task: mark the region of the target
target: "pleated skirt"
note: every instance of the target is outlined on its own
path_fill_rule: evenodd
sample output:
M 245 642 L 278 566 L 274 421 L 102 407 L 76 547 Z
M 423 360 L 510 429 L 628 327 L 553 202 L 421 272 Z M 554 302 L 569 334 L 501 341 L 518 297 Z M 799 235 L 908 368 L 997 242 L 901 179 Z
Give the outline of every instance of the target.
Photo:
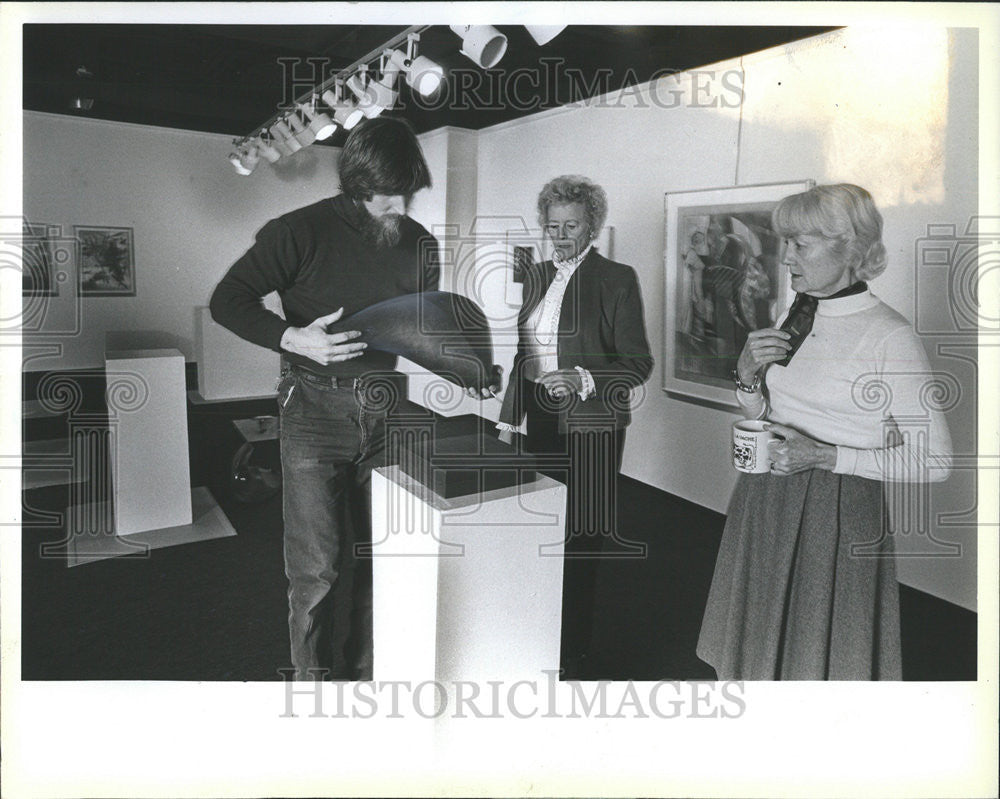
M 892 539 L 887 532 L 882 486 L 878 482 L 817 469 L 788 476 L 742 474 L 731 500 L 697 648 L 697 656 L 714 667 L 719 679 L 754 680 L 901 680 L 899 597 Z

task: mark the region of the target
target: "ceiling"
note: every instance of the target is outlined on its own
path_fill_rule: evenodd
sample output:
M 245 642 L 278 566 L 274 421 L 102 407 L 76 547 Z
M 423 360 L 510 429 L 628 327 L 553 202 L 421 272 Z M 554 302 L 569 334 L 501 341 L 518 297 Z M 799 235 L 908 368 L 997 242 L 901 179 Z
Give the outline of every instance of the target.
M 407 26 L 237 25 L 26 24 L 23 29 L 23 106 L 30 110 L 231 135 L 247 135 L 289 102 L 334 73 L 377 49 Z M 461 40 L 445 26 L 432 26 L 422 33 L 418 51 L 443 65 L 448 76 L 447 86 L 430 102 L 413 95 L 401 82 L 400 103 L 393 112 L 409 119 L 419 133 L 446 125 L 477 129 L 646 81 L 670 71 L 688 70 L 832 30 L 826 27 L 619 26 L 570 26 L 547 45 L 537 46 L 522 26 L 497 26 L 508 38 L 508 50 L 495 69 L 481 70 L 459 52 Z M 71 99 L 82 95 L 95 101 L 89 111 L 71 110 Z

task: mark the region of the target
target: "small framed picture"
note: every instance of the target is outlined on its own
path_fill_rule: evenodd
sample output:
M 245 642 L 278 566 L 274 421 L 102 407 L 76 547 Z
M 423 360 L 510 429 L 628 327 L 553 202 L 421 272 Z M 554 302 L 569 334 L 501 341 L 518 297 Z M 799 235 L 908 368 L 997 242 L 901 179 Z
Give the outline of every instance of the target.
M 136 295 L 133 228 L 74 226 L 74 232 L 77 242 L 79 281 L 79 292 L 81 296 L 101 297 L 132 296 Z
M 535 261 L 535 255 L 534 250 L 531 246 L 513 245 L 512 250 L 512 274 L 511 278 L 514 283 L 523 283 L 528 270 Z
M 62 264 L 65 253 L 56 250 L 60 229 L 58 225 L 53 225 L 23 221 L 21 246 L 22 258 L 22 297 L 51 297 L 59 295 L 56 276 L 56 261 Z

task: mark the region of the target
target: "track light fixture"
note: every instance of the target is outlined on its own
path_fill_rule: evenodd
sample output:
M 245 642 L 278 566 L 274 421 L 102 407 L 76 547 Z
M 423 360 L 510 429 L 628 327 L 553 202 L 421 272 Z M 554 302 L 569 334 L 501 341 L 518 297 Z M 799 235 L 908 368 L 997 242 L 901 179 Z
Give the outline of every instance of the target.
M 241 162 L 239 153 L 234 151 L 229 154 L 228 159 L 238 174 L 246 176 L 251 174 L 251 170 L 246 169 Z
M 414 56 L 415 44 L 419 39 L 419 35 L 411 34 L 408 38 L 406 53 L 398 49 L 386 51 L 389 65 L 404 74 L 407 84 L 421 95 L 428 97 L 435 93 L 443 80 L 443 68 L 435 62 L 424 56 Z
M 399 68 L 391 61 L 390 56 L 391 51 L 385 51 L 381 60 L 381 75 L 380 79 L 369 84 L 370 88 L 374 95 L 376 104 L 383 110 L 393 108 L 398 98 L 398 92 L 396 88 L 396 84 L 399 72 Z
M 259 153 L 256 144 L 253 140 L 245 140 L 241 141 L 237 139 L 233 143 L 237 145 L 237 149 L 229 154 L 229 160 L 238 174 L 245 176 L 250 175 L 259 162 Z
M 255 140 L 259 151 L 270 163 L 275 163 L 282 158 L 282 154 L 274 145 L 273 140 L 266 132 L 262 132 Z
M 507 38 L 491 25 L 451 25 L 450 29 L 461 38 L 463 43 L 462 53 L 482 68 L 488 69 L 493 67 L 501 60 L 507 49 Z
M 316 136 L 314 132 L 304 124 L 299 114 L 298 110 L 292 110 L 285 119 L 292 132 L 294 137 L 302 147 L 308 147 L 316 140 Z
M 317 98 L 314 94 L 309 104 L 300 104 L 298 107 L 303 116 L 309 120 L 308 128 L 313 134 L 315 140 L 324 140 L 333 135 L 336 130 L 337 124 L 324 112 L 317 109 Z
M 567 26 L 565 25 L 526 25 L 524 26 L 535 42 L 539 46 L 545 45 L 561 33 Z
M 245 144 L 243 152 L 241 156 L 240 161 L 243 167 L 251 172 L 255 169 L 260 159 L 260 153 L 258 148 L 255 143 L 251 141 Z
M 385 109 L 378 104 L 375 90 L 367 79 L 367 68 L 363 66 L 347 80 L 346 87 L 357 97 L 357 108 L 362 111 L 366 118 L 375 118 Z
M 417 93 L 428 98 L 438 90 L 444 79 L 444 71 L 439 64 L 415 51 L 421 35 L 427 25 L 409 27 L 387 41 L 379 49 L 369 53 L 313 88 L 309 93 L 296 99 L 290 109 L 286 107 L 239 143 L 236 151 L 230 154 L 230 160 L 240 174 L 250 174 L 262 156 L 272 163 L 317 141 L 330 138 L 338 125 L 350 131 L 364 118 L 375 118 L 398 101 L 398 77 L 403 74 L 408 86 Z M 491 25 L 451 25 L 451 30 L 461 38 L 463 54 L 482 68 L 491 69 L 501 60 L 507 49 L 507 37 Z M 524 26 L 538 45 L 547 44 L 567 26 L 532 26 Z M 357 99 L 352 101 L 344 87 Z M 320 99 L 327 107 L 320 106 Z
M 271 131 L 274 136 L 276 141 L 286 148 L 289 154 L 293 154 L 302 148 L 302 144 L 298 141 L 286 122 L 282 119 L 275 122 L 271 128 Z
M 363 112 L 353 104 L 343 99 L 342 82 L 336 81 L 333 90 L 327 89 L 322 94 L 322 99 L 334 112 L 333 120 L 346 131 L 351 130 L 364 116 Z

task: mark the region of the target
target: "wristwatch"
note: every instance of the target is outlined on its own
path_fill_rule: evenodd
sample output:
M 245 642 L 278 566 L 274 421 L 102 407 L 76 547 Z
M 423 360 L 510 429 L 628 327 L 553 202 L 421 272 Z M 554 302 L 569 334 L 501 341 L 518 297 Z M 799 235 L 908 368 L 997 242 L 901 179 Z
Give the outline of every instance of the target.
M 755 375 L 752 384 L 748 385 L 743 383 L 739 375 L 738 369 L 733 369 L 732 374 L 733 379 L 738 390 L 748 393 L 756 393 L 761 384 L 761 373 L 758 371 Z

